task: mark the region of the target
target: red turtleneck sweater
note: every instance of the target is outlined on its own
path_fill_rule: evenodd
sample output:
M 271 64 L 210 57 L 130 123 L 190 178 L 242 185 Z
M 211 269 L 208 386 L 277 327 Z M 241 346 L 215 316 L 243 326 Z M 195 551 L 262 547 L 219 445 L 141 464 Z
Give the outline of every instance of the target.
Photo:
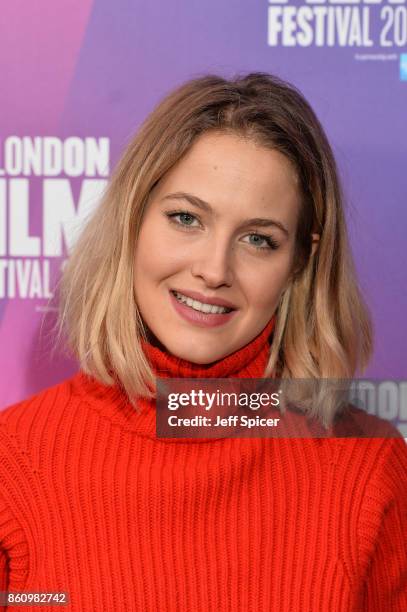
M 155 436 L 155 403 L 142 401 L 139 415 L 118 388 L 105 386 L 80 372 L 70 379 L 9 408 L 0 415 L 0 590 L 31 592 L 68 592 L 70 604 L 62 609 L 86 612 L 196 612 L 200 611 L 283 612 L 399 612 L 407 610 L 407 447 L 403 439 L 273 439 L 261 438 L 200 440 L 160 439 Z M 150 345 L 144 347 L 156 372 L 165 377 L 261 377 L 269 354 L 270 323 L 259 336 L 242 349 L 208 367 L 191 364 Z M 59 609 L 48 604 L 40 610 Z

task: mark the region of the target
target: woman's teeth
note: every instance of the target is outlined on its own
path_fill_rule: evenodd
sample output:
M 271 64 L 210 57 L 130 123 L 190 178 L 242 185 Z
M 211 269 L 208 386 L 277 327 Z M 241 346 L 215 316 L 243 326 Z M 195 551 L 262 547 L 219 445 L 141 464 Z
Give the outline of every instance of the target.
M 203 312 L 207 314 L 222 314 L 226 313 L 231 312 L 232 309 L 200 302 L 175 291 L 171 291 L 179 301 L 185 304 L 198 311 Z

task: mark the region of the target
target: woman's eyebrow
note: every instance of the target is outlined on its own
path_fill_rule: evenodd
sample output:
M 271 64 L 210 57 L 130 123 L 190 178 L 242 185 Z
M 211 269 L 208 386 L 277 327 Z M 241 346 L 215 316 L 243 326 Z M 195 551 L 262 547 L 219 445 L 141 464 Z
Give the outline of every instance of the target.
M 177 192 L 169 194 L 162 198 L 161 202 L 171 199 L 172 200 L 187 200 L 192 205 L 209 213 L 213 213 L 212 207 L 206 202 L 197 196 L 184 192 Z M 242 226 L 254 225 L 264 227 L 274 226 L 280 229 L 288 238 L 289 234 L 287 229 L 280 221 L 269 218 L 250 218 L 252 219 L 247 219 L 242 222 Z

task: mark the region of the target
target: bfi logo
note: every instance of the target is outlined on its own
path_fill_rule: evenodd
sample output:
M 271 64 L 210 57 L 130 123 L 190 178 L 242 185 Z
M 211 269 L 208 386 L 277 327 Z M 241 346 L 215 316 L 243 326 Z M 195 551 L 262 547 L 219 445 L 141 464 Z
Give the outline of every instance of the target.
M 303 4 L 308 5 L 330 5 L 334 6 L 341 5 L 378 5 L 382 4 L 397 5 L 406 4 L 407 0 L 304 0 Z M 289 4 L 289 0 L 269 0 L 269 4 L 276 5 L 285 5 Z

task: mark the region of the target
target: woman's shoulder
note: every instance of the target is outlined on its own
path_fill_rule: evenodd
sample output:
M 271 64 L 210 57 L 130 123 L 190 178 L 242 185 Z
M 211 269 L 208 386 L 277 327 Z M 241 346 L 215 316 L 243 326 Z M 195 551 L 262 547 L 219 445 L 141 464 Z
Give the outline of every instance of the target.
M 39 488 L 38 474 L 51 472 L 60 465 L 61 460 L 64 464 L 70 459 L 69 444 L 72 437 L 69 433 L 76 429 L 85 430 L 87 425 L 87 412 L 83 410 L 82 402 L 78 400 L 78 396 L 75 390 L 75 380 L 80 373 L 73 376 L 40 391 L 23 400 L 8 406 L 0 413 L 0 513 L 2 503 L 12 510 L 14 498 L 23 494 L 33 498 L 41 499 Z
M 44 427 L 45 424 L 49 425 L 50 421 L 60 419 L 72 402 L 75 395 L 74 389 L 75 389 L 74 381 L 79 376 L 79 372 L 72 376 L 58 383 L 41 390 L 29 396 L 25 399 L 9 405 L 0 411 L 0 435 L 8 435 L 12 437 L 23 437 L 36 427 Z

